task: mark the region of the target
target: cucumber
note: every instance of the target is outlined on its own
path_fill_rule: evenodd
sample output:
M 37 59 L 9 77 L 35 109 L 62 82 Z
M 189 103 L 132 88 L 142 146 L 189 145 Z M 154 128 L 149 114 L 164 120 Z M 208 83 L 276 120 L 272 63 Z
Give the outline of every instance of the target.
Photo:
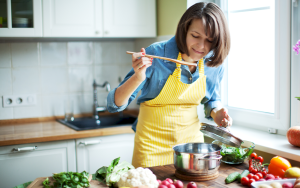
M 242 178 L 247 176 L 249 173 L 249 171 L 248 170 L 244 170 L 237 178 L 238 182 L 242 182 L 241 181 Z
M 234 172 L 230 174 L 229 174 L 227 178 L 226 177 L 225 181 L 227 184 L 232 182 L 235 181 L 240 174 L 239 172 Z

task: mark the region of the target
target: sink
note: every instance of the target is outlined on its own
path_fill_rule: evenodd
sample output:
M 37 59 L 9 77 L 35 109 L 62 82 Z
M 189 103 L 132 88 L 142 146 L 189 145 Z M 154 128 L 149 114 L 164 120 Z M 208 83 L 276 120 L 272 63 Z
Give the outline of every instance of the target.
M 138 118 L 128 115 L 121 115 L 117 114 L 119 115 L 113 115 L 99 116 L 99 120 L 98 120 L 91 118 L 75 118 L 74 121 L 65 121 L 64 119 L 56 120 L 59 122 L 73 129 L 78 131 L 85 130 L 97 129 L 113 127 L 125 126 L 132 125 L 135 121 Z

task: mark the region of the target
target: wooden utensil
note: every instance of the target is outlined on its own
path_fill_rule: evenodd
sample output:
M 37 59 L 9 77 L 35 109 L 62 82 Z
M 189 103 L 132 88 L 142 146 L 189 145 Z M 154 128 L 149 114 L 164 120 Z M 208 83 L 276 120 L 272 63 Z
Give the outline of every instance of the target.
M 145 54 L 145 57 L 156 58 L 165 60 L 170 61 L 172 62 L 181 64 L 191 66 L 197 66 L 197 64 L 195 63 L 191 63 L 183 61 L 173 59 L 169 58 L 163 57 L 158 56 L 150 55 Z M 126 51 L 127 54 L 131 54 L 136 53 L 138 52 L 134 52 Z

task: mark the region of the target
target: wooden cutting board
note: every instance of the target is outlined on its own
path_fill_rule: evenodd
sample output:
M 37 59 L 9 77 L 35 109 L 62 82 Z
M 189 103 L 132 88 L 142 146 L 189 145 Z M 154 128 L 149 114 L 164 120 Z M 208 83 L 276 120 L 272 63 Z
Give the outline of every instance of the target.
M 47 177 L 38 177 L 40 178 L 36 178 L 31 184 L 26 187 L 28 188 L 43 188 L 43 182 Z M 108 188 L 108 186 L 107 186 L 103 183 L 96 180 L 92 180 L 92 176 L 90 173 L 89 178 L 90 185 L 89 188 Z M 50 183 L 51 186 L 54 181 L 55 181 L 52 177 L 48 177 Z

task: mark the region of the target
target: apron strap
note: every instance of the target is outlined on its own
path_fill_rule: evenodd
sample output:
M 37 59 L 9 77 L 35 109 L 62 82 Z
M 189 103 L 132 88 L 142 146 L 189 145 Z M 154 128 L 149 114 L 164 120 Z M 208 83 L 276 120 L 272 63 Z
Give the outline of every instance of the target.
M 172 75 L 176 77 L 177 77 L 177 78 L 180 82 L 181 78 L 181 64 L 176 63 L 176 68 L 173 73 Z M 198 67 L 199 71 L 199 75 L 202 75 L 200 74 L 204 75 L 204 63 L 203 58 L 199 60 Z M 181 60 L 182 62 L 182 57 L 180 51 L 177 58 L 177 60 Z

